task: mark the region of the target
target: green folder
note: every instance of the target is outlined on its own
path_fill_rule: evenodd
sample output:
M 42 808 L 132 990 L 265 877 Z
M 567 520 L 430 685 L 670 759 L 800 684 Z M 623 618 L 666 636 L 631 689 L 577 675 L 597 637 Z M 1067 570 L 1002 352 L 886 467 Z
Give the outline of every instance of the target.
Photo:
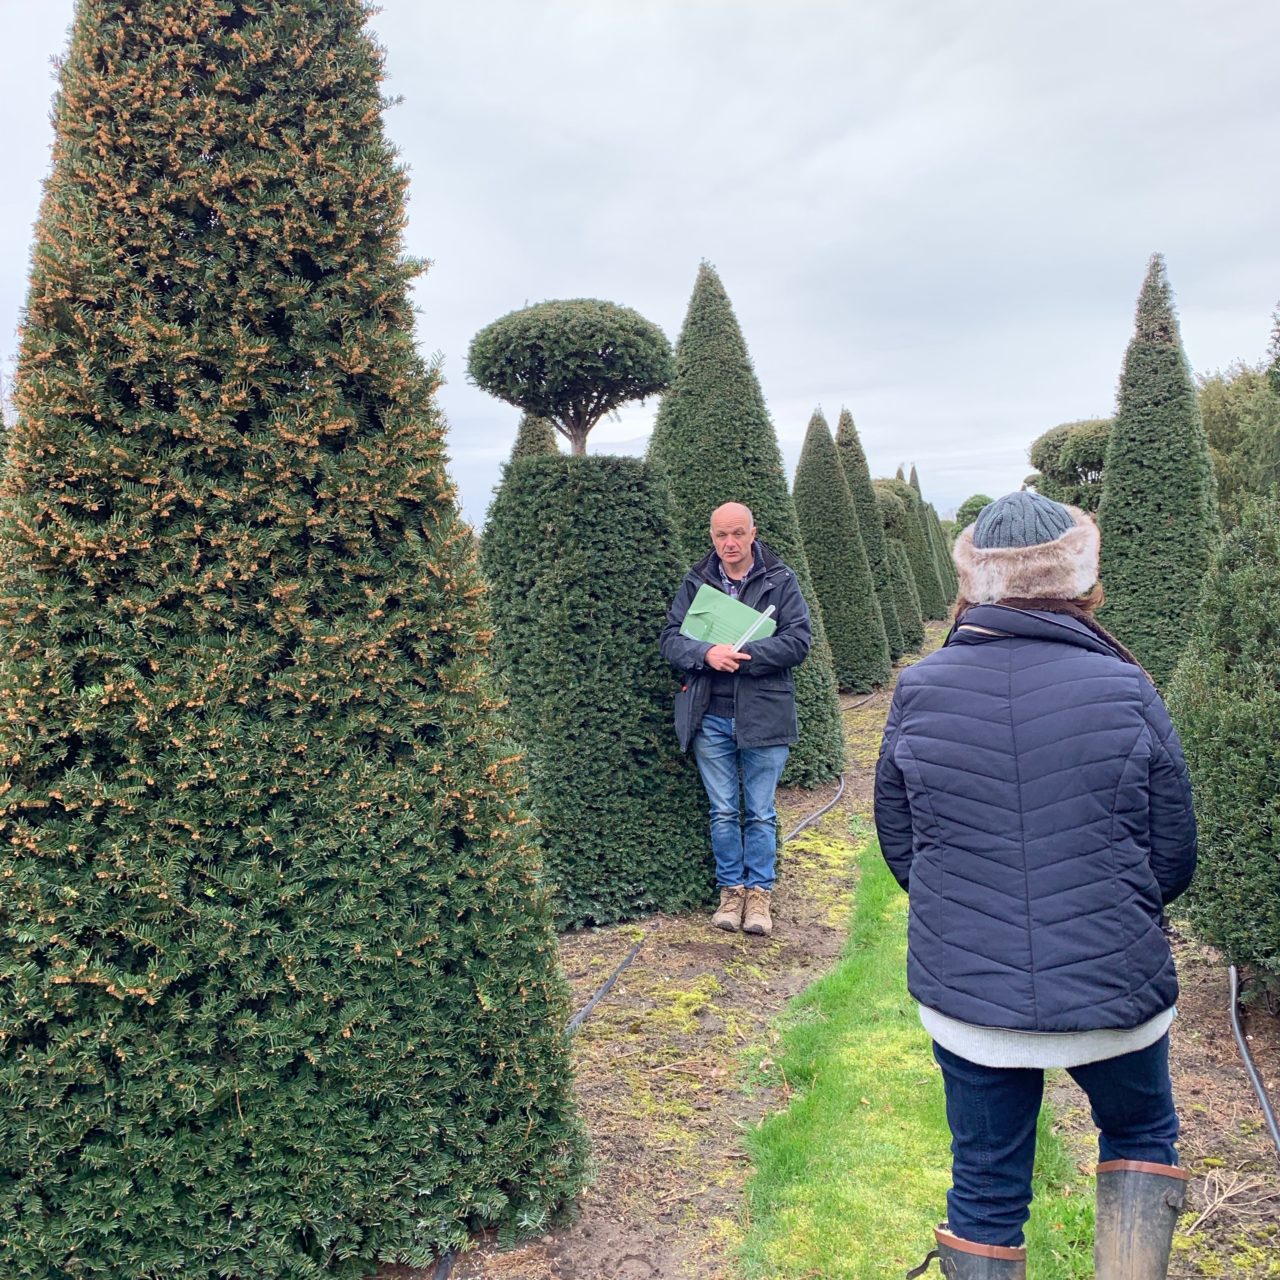
M 722 592 L 705 582 L 699 589 L 690 605 L 680 629 L 682 635 L 703 642 L 736 646 L 772 635 L 776 629 L 776 623 L 769 613 L 762 613 Z

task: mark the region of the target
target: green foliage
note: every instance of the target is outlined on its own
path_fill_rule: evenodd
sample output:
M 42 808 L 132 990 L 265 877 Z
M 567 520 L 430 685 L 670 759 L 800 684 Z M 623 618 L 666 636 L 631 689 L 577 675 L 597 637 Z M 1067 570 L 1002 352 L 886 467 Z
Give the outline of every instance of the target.
M 886 682 L 892 670 L 887 641 L 853 502 L 827 421 L 819 409 L 811 417 L 794 481 L 794 497 L 798 520 L 828 636 L 839 688 L 863 692 Z
M 555 455 L 559 453 L 554 422 L 549 419 L 527 413 L 522 416 L 513 449 L 508 461 L 510 465 L 527 457 Z
M 585 1153 L 562 1032 L 569 1003 L 488 658 L 481 581 L 448 478 L 435 372 L 416 355 L 409 283 L 420 267 L 401 255 L 405 178 L 382 131 L 381 65 L 358 0 L 248 4 L 80 3 L 55 114 L 56 145 L 37 230 L 16 389 L 20 410 L 0 496 L 0 878 L 5 886 L 0 914 L 0 1273 L 10 1280 L 274 1280 L 368 1276 L 383 1258 L 418 1267 L 480 1226 L 534 1230 L 580 1186 Z
M 1089 512 L 1096 512 L 1101 499 L 1105 456 L 1114 419 L 1091 419 L 1062 424 L 1042 434 L 1029 447 L 1029 460 L 1039 473 L 1027 478 L 1038 493 L 1055 501 L 1072 505 Z
M 655 394 L 668 385 L 673 373 L 671 346 L 659 328 L 631 309 L 593 298 L 543 302 L 511 313 L 487 325 L 473 339 L 468 352 L 468 373 L 477 386 L 533 415 L 550 418 L 569 440 L 575 454 L 584 454 L 587 435 L 600 419 L 627 401 Z
M 1117 416 L 1107 449 L 1099 516 L 1102 529 L 1101 576 L 1108 598 L 1100 619 L 1133 652 L 1160 686 L 1169 680 L 1186 639 L 1219 532 L 1209 451 L 1195 391 L 1182 349 L 1163 259 L 1154 255 L 1138 301 L 1135 335 L 1129 345 L 1120 384 Z
M 924 628 L 918 592 L 915 585 L 904 543 L 907 530 L 907 513 L 905 503 L 888 488 L 888 482 L 878 481 L 873 486 L 882 521 L 895 610 L 903 632 L 905 650 L 910 653 L 919 650 L 924 641 Z
M 1280 517 L 1273 501 L 1249 500 L 1238 527 L 1229 533 L 1214 559 L 1195 624 L 1171 686 L 1170 705 L 1191 769 L 1200 834 L 1200 865 L 1187 902 L 1198 932 L 1236 963 L 1257 967 L 1273 986 L 1280 986 L 1280 683 L 1275 656 L 1280 652 Z
M 1240 361 L 1223 371 L 1200 379 L 1198 398 L 1213 465 L 1219 513 L 1225 527 L 1232 527 L 1238 522 L 1241 508 L 1250 496 L 1270 495 L 1280 487 L 1280 395 L 1273 388 L 1263 365 L 1249 366 Z
M 655 643 L 666 605 L 682 582 L 685 567 L 675 540 L 665 489 L 650 467 L 639 459 L 608 457 L 544 457 L 513 464 L 491 510 L 483 545 L 483 564 L 490 580 L 499 668 L 508 680 L 513 718 L 528 755 L 531 803 L 540 822 L 548 878 L 554 887 L 558 920 L 565 926 L 610 923 L 658 910 L 675 912 L 708 902 L 714 886 L 704 797 L 692 760 L 681 756 L 671 722 L 672 676 Z
M 916 491 L 917 495 L 922 496 L 922 491 L 916 466 L 912 464 L 909 475 L 909 482 L 912 488 Z
M 940 578 L 936 547 L 929 525 L 927 514 L 918 492 L 907 482 L 896 480 L 876 480 L 876 486 L 896 495 L 903 508 L 901 522 L 888 531 L 902 541 L 906 552 L 922 615 L 927 621 L 946 617 L 949 595 Z
M 896 661 L 906 650 L 901 627 L 895 609 L 882 521 L 866 458 L 851 413 L 842 408 L 835 439 L 836 448 L 853 501 L 865 552 L 869 563 L 892 661 Z
M 935 566 L 945 597 L 947 601 L 953 600 L 959 585 L 950 554 L 950 545 L 936 511 L 932 504 L 927 503 L 922 506 L 922 516 L 926 529 L 926 535 L 933 553 Z
M 1268 368 L 1268 378 L 1275 394 L 1280 395 L 1280 307 L 1274 314 L 1274 320 L 1269 352 L 1271 362 Z
M 957 531 L 963 530 L 975 521 L 983 508 L 994 500 L 986 494 L 975 494 L 964 501 L 957 511 L 955 522 Z
M 906 652 L 915 653 L 923 646 L 925 635 L 919 599 L 904 543 L 896 538 L 888 537 L 886 541 L 896 611 L 901 622 Z
M 676 375 L 661 402 L 649 448 L 649 459 L 665 473 L 672 495 L 675 524 L 688 561 L 695 561 L 710 551 L 709 524 L 711 512 L 726 501 L 742 502 L 751 509 L 760 535 L 795 572 L 812 614 L 813 644 L 809 656 L 794 672 L 801 739 L 792 749 L 782 781 L 788 785 L 816 786 L 837 776 L 843 768 L 844 748 L 837 687 L 828 640 L 817 603 L 776 436 L 737 321 L 716 271 L 704 263 L 700 268 L 676 350 Z

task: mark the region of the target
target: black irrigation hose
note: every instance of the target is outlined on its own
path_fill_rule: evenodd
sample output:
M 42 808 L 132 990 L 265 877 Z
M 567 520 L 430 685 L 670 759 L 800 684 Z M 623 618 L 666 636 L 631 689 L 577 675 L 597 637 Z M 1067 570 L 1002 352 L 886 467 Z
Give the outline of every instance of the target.
M 1237 967 L 1233 964 L 1228 967 L 1230 987 L 1230 1014 L 1233 1033 L 1244 1062 L 1247 1074 L 1257 1096 L 1272 1140 L 1280 1155 L 1280 1128 L 1262 1080 L 1248 1048 L 1239 1020 L 1238 1002 L 1239 982 Z
M 833 798 L 825 805 L 802 820 L 784 839 L 783 843 L 786 844 L 802 831 L 806 827 L 824 815 L 835 806 L 842 796 L 845 788 L 845 777 L 842 773 L 839 777 L 839 785 Z
M 645 939 L 636 942 L 608 979 L 601 986 L 582 1009 L 569 1021 L 565 1033 L 569 1037 L 575 1032 L 601 999 L 606 995 L 622 972 L 628 967 L 640 950 Z

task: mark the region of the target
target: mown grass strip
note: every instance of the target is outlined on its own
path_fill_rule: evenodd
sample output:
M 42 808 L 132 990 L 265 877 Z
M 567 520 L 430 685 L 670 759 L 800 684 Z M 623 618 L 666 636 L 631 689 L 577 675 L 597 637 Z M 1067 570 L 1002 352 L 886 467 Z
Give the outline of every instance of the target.
M 747 1136 L 755 1170 L 748 1187 L 742 1272 L 751 1280 L 858 1280 L 898 1275 L 921 1260 L 931 1243 L 933 1225 L 944 1216 L 949 1173 L 949 1141 L 941 1078 L 905 983 L 906 900 L 885 867 L 874 840 L 865 839 L 859 854 L 860 880 L 845 953 L 836 969 L 795 998 L 784 1015 L 773 1056 L 755 1064 L 775 1083 L 791 1091 L 789 1105 Z M 1091 1275 L 1092 1192 L 1042 1115 L 1033 1217 L 1028 1229 L 1029 1275 L 1034 1280 L 1074 1280 Z

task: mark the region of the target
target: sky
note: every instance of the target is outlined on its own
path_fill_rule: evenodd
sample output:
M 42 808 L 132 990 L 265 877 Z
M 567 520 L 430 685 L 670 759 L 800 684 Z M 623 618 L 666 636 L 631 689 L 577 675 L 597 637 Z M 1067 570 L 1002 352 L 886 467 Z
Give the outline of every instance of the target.
M 1280 293 L 1279 6 L 1272 0 L 1076 0 L 1067 6 L 1005 0 L 385 0 L 370 25 L 386 52 L 387 129 L 411 175 L 406 250 L 433 263 L 416 288 L 418 346 L 442 360 L 451 467 L 465 515 L 481 524 L 520 414 L 468 384 L 464 360 L 473 334 L 504 313 L 548 298 L 597 297 L 636 308 L 676 341 L 700 261 L 717 268 L 745 334 L 791 477 L 812 410 L 853 412 L 874 476 L 916 464 L 925 496 L 946 516 L 973 492 L 996 496 L 1022 484 L 1031 440 L 1060 422 L 1111 414 L 1136 298 L 1151 252 L 1165 254 L 1189 360 L 1197 374 L 1263 358 Z M 49 154 L 55 57 L 64 50 L 73 0 L 0 0 L 0 117 L 4 122 L 0 242 L 0 368 L 10 381 L 34 221 Z M 642 453 L 658 406 L 654 398 L 596 426 L 591 452 Z

